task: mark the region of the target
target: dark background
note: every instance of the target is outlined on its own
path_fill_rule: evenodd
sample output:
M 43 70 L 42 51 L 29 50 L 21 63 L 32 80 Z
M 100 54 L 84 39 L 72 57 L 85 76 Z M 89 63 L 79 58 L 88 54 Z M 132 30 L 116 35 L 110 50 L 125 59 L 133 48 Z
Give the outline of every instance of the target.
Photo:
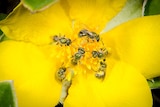
M 160 107 L 160 89 L 154 89 L 152 90 L 153 102 L 153 107 Z
M 0 13 L 9 14 L 13 9 L 20 1 L 21 0 L 0 0 Z

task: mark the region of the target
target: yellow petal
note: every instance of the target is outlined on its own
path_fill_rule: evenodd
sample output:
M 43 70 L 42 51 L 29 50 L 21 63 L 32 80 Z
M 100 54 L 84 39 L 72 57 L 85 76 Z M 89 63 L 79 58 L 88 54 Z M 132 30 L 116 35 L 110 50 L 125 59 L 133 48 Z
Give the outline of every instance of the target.
M 55 72 L 56 68 L 54 64 L 49 62 L 41 51 L 35 46 L 31 44 L 22 42 L 6 41 L 1 43 L 0 44 L 0 51 L 1 49 L 0 56 L 0 80 L 14 80 L 14 84 L 18 101 L 18 103 L 19 107 L 52 107 L 58 102 L 61 89 L 61 87 L 59 83 L 54 79 L 55 77 Z
M 56 105 L 58 101 L 58 99 L 61 89 L 60 85 L 55 81 L 54 76 L 54 72 L 56 69 L 56 63 L 50 63 L 46 58 L 42 52 L 35 46 L 29 43 L 9 41 L 4 42 L 0 43 L 0 61 L 1 59 L 0 68 L 0 80 L 14 80 L 14 83 L 18 99 L 19 107 L 50 107 Z M 108 72 L 104 81 L 100 81 L 91 74 L 85 75 L 80 73 L 76 75 L 71 86 L 69 90 L 69 95 L 66 100 L 64 106 L 67 107 L 81 107 L 85 105 L 85 107 L 99 107 L 97 106 L 104 107 L 139 107 L 137 106 L 144 107 L 152 107 L 152 102 L 151 93 L 147 83 L 144 77 L 138 72 L 133 68 L 123 63 L 117 63 L 112 70 L 108 75 Z
M 120 63 L 116 63 L 116 64 L 109 75 L 106 75 L 106 77 L 104 81 L 100 81 L 92 75 L 86 75 L 88 76 L 81 74 L 77 75 L 75 78 L 75 82 L 73 78 L 73 82 L 70 89 L 69 90 L 69 94 L 64 105 L 66 107 L 84 107 L 82 106 L 89 107 L 152 107 L 152 98 L 151 93 L 145 78 L 138 72 L 133 68 L 125 63 L 119 62 Z
M 37 44 L 47 44 L 51 42 L 52 40 L 52 36 L 56 34 L 58 34 L 56 35 L 62 34 L 60 35 L 69 34 L 65 36 L 69 36 L 70 35 L 72 31 L 71 28 L 71 24 L 68 17 L 65 13 L 65 12 L 60 5 L 60 3 L 58 2 L 56 3 L 45 10 L 37 13 L 32 13 L 27 9 L 20 5 L 11 13 L 7 19 L 1 22 L 0 23 L 0 27 L 2 30 L 6 35 L 7 36 L 12 39 L 26 41 L 30 41 Z
M 108 21 L 116 15 L 122 8 L 125 4 L 126 0 L 66 0 L 68 1 L 62 0 L 62 2 L 61 4 L 63 5 L 65 9 L 69 11 L 69 14 L 72 20 L 75 21 L 79 21 L 79 23 L 81 23 L 87 26 L 92 29 L 95 29 L 100 32 L 104 27 Z
M 114 29 L 107 33 L 103 36 L 103 39 L 106 44 L 109 44 L 112 49 L 116 51 L 113 52 L 117 53 L 121 60 L 125 61 L 130 64 L 134 66 L 141 71 L 141 72 L 146 78 L 150 78 L 158 76 L 160 76 L 160 65 L 159 67 L 160 61 L 160 41 L 159 43 L 160 37 L 160 20 L 159 22 L 160 15 L 156 15 L 158 16 L 151 16 L 139 18 L 136 19 L 123 24 Z

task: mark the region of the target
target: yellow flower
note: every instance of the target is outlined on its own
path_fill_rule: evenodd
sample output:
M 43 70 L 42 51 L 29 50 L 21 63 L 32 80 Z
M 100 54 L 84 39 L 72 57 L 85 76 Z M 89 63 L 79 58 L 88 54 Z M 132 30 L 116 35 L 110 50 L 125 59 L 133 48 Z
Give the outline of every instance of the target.
M 125 3 L 125 0 L 80 0 L 75 1 L 73 0 L 61 0 L 44 11 L 36 13 L 31 13 L 21 5 L 20 5 L 4 20 L 0 22 L 0 26 L 3 31 L 9 38 L 14 39 L 0 43 L 0 80 L 14 80 L 14 83 L 17 95 L 19 107 L 52 107 L 59 103 L 64 104 L 64 107 L 143 107 L 152 107 L 152 99 L 150 90 L 144 77 L 149 78 L 160 75 L 159 63 L 160 61 L 158 51 L 159 53 L 159 24 L 160 26 L 159 16 L 144 17 L 133 20 L 123 24 L 110 31 L 103 34 L 100 34 L 107 22 L 120 11 Z

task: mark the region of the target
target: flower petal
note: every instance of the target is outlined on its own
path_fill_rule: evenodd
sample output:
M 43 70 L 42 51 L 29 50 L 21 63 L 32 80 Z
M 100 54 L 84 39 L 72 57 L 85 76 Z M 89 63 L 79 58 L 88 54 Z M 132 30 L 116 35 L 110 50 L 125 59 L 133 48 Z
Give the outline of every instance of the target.
M 42 52 L 35 46 L 31 44 L 22 42 L 9 41 L 5 41 L 5 42 L 0 43 L 0 51 L 1 49 L 0 56 L 0 80 L 14 80 L 14 84 L 18 100 L 18 103 L 19 107 L 51 107 L 58 102 L 61 89 L 61 87 L 59 83 L 55 80 L 54 71 L 56 71 L 56 66 L 55 68 L 54 63 L 50 63 L 46 58 Z
M 141 72 L 146 78 L 150 78 L 158 76 L 160 76 L 160 65 L 159 67 L 160 59 L 160 53 L 159 55 L 160 49 L 160 41 L 159 43 L 160 37 L 160 20 L 159 22 L 160 15 L 156 15 L 158 16 L 153 16 L 138 18 L 136 19 L 123 24 L 107 33 L 103 36 L 104 43 L 108 44 L 114 50 L 116 50 L 113 52 L 117 53 L 121 60 L 125 61 L 130 64 L 134 66 L 141 71 Z
M 75 0 L 66 0 L 68 1 L 62 0 L 62 3 L 60 4 L 64 5 L 65 9 L 67 10 L 69 6 L 69 8 L 70 16 L 73 21 L 78 21 L 83 24 L 85 24 L 92 29 L 96 27 L 96 31 L 97 29 L 99 32 L 105 27 L 106 23 L 118 13 L 122 8 L 125 4 L 126 0 Z
M 106 75 L 106 77 L 104 81 L 100 81 L 92 75 L 78 75 L 75 78 L 76 81 L 73 80 L 72 86 L 69 90 L 69 94 L 64 105 L 66 107 L 83 107 L 81 106 L 90 107 L 152 107 L 152 98 L 150 90 L 145 78 L 138 72 L 133 68 L 125 63 L 119 62 L 120 63 L 116 63 L 116 64 L 109 75 Z
M 59 1 L 45 10 L 41 12 L 36 13 L 32 13 L 27 9 L 20 5 L 11 13 L 7 19 L 0 22 L 0 27 L 5 34 L 12 39 L 20 40 L 25 41 L 30 41 L 37 44 L 47 44 L 53 41 L 51 37 L 56 34 L 58 35 L 60 34 L 65 35 L 63 34 L 68 34 L 67 36 L 72 33 L 71 27 L 71 23 L 68 17 L 65 13 L 65 12 L 60 5 Z

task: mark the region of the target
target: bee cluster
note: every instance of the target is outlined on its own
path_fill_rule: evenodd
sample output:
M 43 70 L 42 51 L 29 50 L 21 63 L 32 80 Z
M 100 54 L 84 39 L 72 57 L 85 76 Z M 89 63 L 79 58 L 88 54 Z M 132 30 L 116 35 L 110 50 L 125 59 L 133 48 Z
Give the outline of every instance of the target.
M 90 49 L 93 51 L 89 51 L 91 55 L 91 58 L 97 58 L 98 62 L 97 69 L 95 71 L 95 77 L 101 79 L 102 77 L 102 80 L 105 76 L 107 66 L 106 61 L 106 57 L 108 54 L 108 50 L 105 48 L 101 48 L 99 49 Z M 89 31 L 90 30 L 83 29 L 81 30 L 80 30 L 78 34 L 78 38 L 89 39 L 93 41 L 95 41 L 91 43 L 97 42 L 97 44 L 100 40 L 100 36 L 97 33 Z M 70 59 L 72 65 L 75 66 L 79 64 L 79 62 L 81 62 L 82 57 L 85 57 L 85 53 L 88 52 L 85 48 L 86 47 L 81 46 L 79 47 L 78 47 L 77 51 L 72 55 L 71 60 Z M 66 38 L 65 36 L 64 36 L 57 35 L 53 36 L 53 41 L 57 43 L 55 44 L 60 44 L 61 46 L 65 45 L 63 46 L 70 46 L 72 42 L 70 38 Z M 56 73 L 56 75 L 58 79 L 58 80 L 63 81 L 65 79 L 66 75 L 67 68 L 65 67 L 60 67 Z M 83 38 L 84 37 L 86 38 Z
M 95 77 L 100 79 L 104 79 L 106 72 L 107 65 L 105 61 L 105 58 L 102 62 L 101 60 L 99 64 L 100 64 L 100 65 L 97 71 L 96 72 Z
M 73 67 L 74 67 L 83 63 L 83 59 L 84 57 L 84 61 L 87 58 L 89 58 L 89 61 L 94 62 L 92 61 L 97 61 L 96 64 L 96 68 L 92 70 L 95 71 L 95 77 L 102 80 L 105 78 L 107 65 L 106 60 L 106 58 L 108 54 L 108 50 L 105 48 L 99 48 L 104 44 L 98 41 L 100 41 L 100 37 L 97 33 L 89 31 L 90 30 L 82 29 L 78 34 L 78 40 L 76 45 L 76 47 L 78 43 L 78 47 L 73 49 L 75 41 L 73 42 L 71 39 L 64 36 L 58 35 L 53 36 L 53 42 L 57 43 L 56 44 L 56 45 L 65 46 L 69 46 L 74 50 L 69 63 Z M 58 69 L 56 73 L 56 77 L 58 80 L 58 81 L 62 82 L 62 90 L 59 102 L 55 107 L 62 106 L 63 106 L 63 102 L 64 102 L 68 95 L 68 89 L 70 88 L 72 81 L 72 79 L 75 73 L 73 70 L 75 68 L 69 68 L 71 67 L 67 65 L 68 63 L 67 64 L 62 66 Z M 102 44 L 98 47 L 94 47 L 96 43 L 98 44 Z M 93 67 L 95 65 L 90 65 Z M 70 44 L 73 43 L 72 45 Z M 80 63 L 81 61 L 82 63 Z M 85 61 L 85 65 L 86 63 Z
M 99 63 L 99 67 L 97 71 L 96 72 L 95 76 L 100 79 L 104 79 L 106 72 L 107 65 L 106 62 L 106 56 L 108 55 L 108 51 L 104 48 L 102 48 L 96 51 L 94 49 L 92 52 L 92 56 L 93 58 L 97 58 L 100 59 Z

